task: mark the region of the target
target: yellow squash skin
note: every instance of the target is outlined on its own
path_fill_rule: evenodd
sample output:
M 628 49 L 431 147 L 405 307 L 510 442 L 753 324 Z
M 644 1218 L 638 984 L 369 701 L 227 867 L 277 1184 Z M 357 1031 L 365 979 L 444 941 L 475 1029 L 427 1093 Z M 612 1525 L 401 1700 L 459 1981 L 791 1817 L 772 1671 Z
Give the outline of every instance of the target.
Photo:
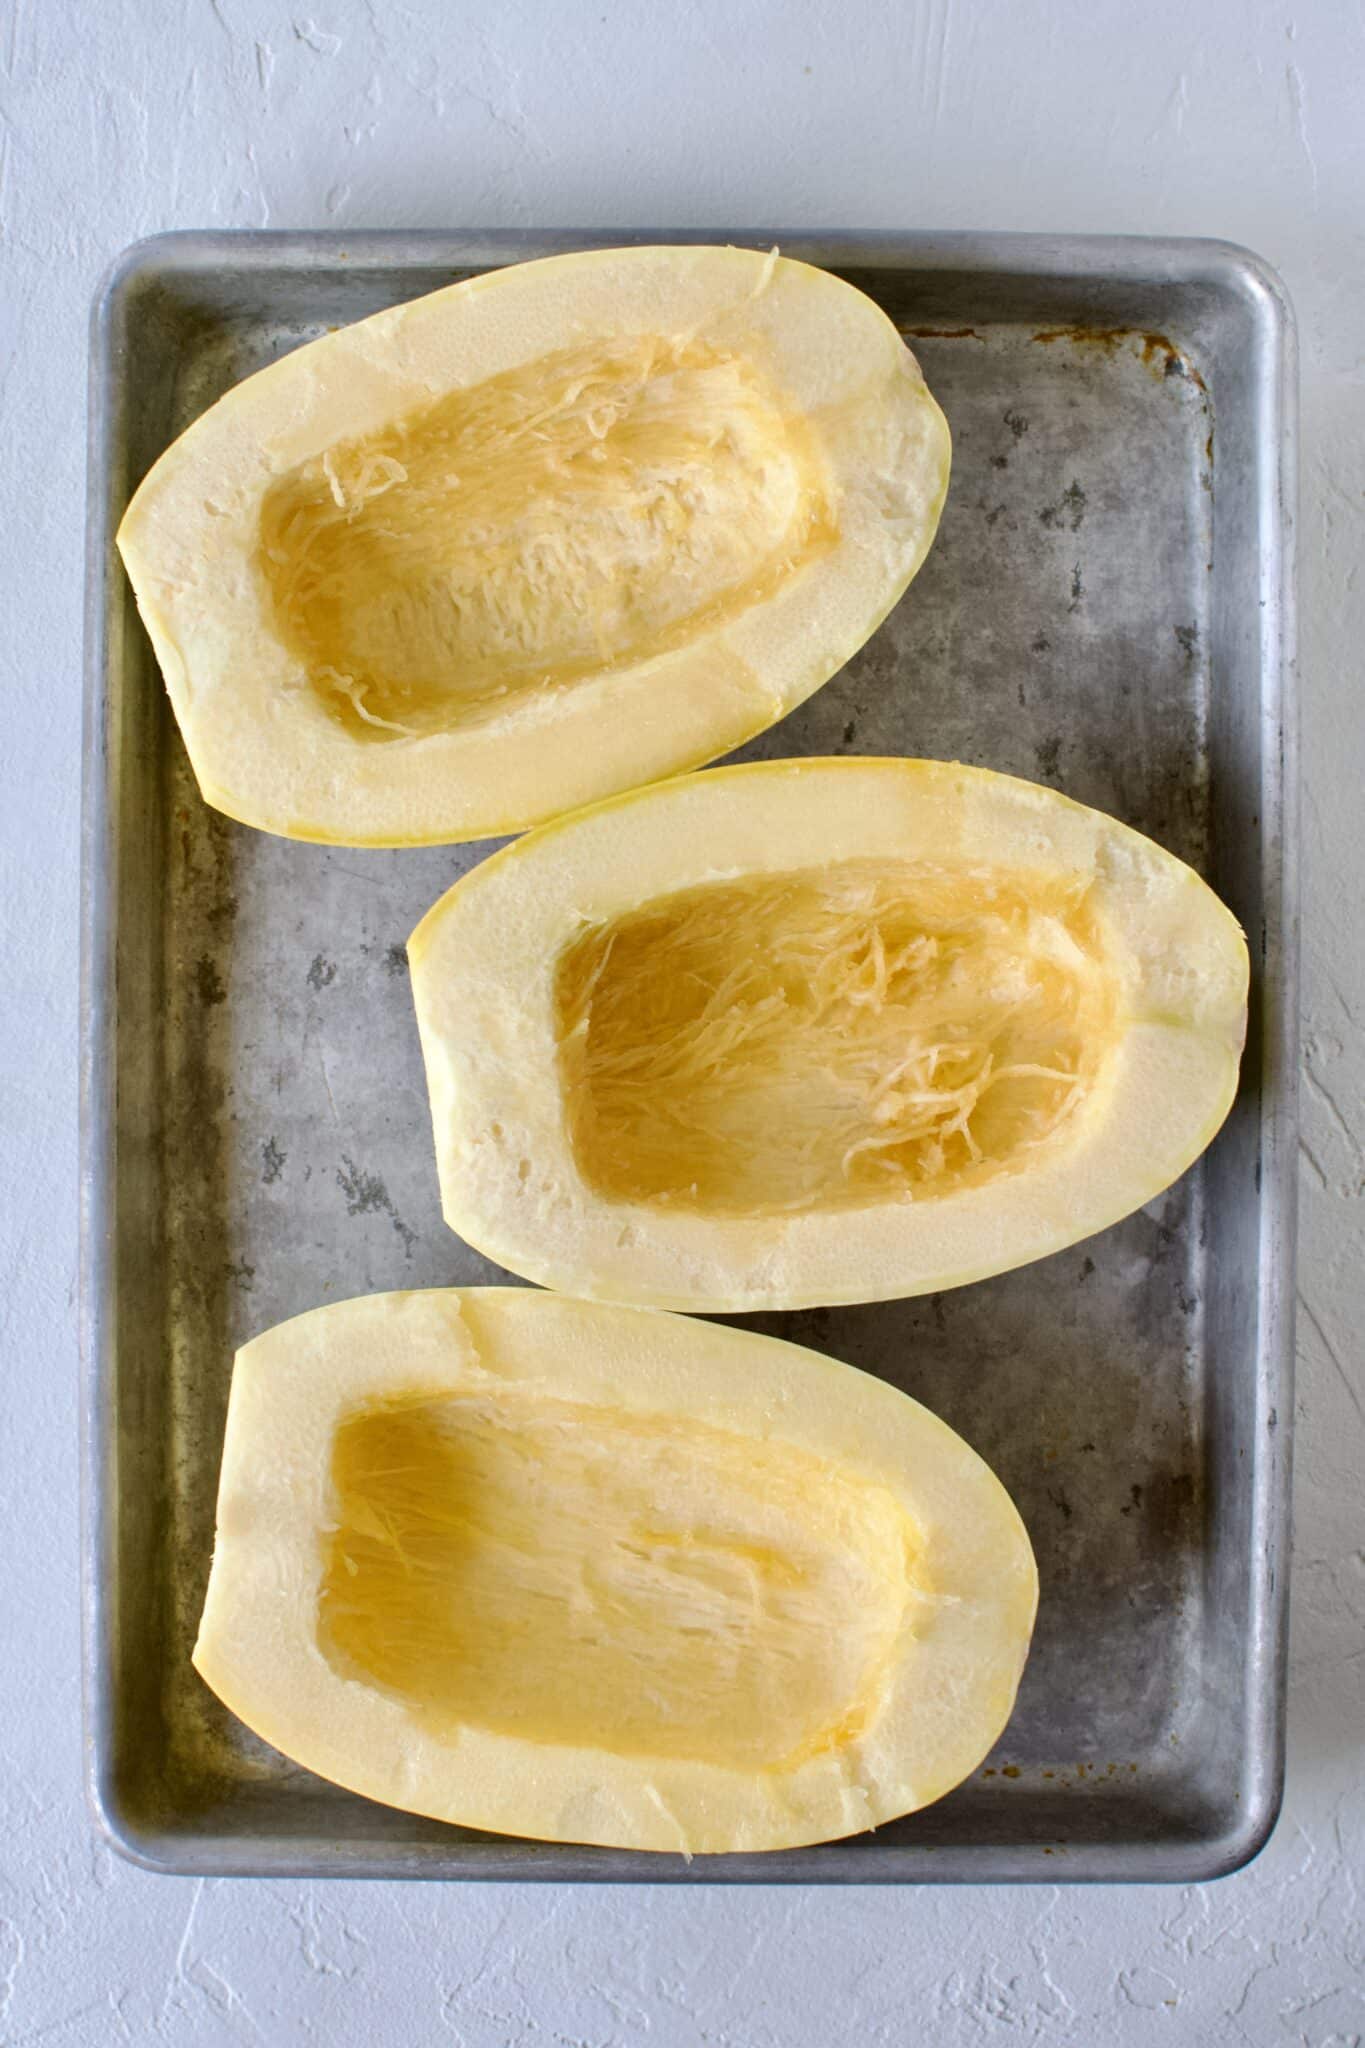
M 242 382 L 188 429 L 157 462 L 129 505 L 117 539 L 204 798 L 239 821 L 298 839 L 357 845 L 413 845 L 505 834 L 719 756 L 778 720 L 846 663 L 904 591 L 931 545 L 949 479 L 949 431 L 899 333 L 870 299 L 828 273 L 763 252 L 721 247 L 641 247 L 570 254 L 482 274 L 319 339 Z
M 213 1564 L 194 1661 L 209 1686 L 260 1736 L 309 1769 L 372 1799 L 462 1825 L 531 1837 L 689 1854 L 772 1850 L 855 1833 L 936 1800 L 977 1766 L 1008 1720 L 1033 1627 L 1038 1581 L 1028 1537 L 1002 1485 L 942 1421 L 882 1381 L 797 1346 L 709 1323 L 513 1288 L 378 1295 L 334 1304 L 275 1327 L 237 1353 L 227 1423 Z
M 471 871 L 428 912 L 408 944 L 446 1220 L 460 1235 L 513 1272 L 579 1296 L 675 1309 L 744 1311 L 893 1298 L 964 1284 L 1065 1248 L 1148 1202 L 1187 1168 L 1214 1136 L 1234 1099 L 1246 1019 L 1248 952 L 1235 920 L 1191 869 L 1117 821 L 1037 786 L 952 762 L 813 758 L 718 769 L 634 793 L 544 828 Z

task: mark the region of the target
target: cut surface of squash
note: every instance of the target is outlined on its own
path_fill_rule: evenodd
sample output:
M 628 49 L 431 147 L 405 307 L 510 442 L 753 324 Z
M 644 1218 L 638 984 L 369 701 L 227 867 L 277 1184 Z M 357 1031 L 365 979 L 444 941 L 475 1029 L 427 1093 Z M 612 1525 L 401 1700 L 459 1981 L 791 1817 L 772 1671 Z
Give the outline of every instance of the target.
M 336 712 L 351 711 L 360 737 L 417 736 L 458 726 L 598 672 L 672 651 L 768 595 L 834 541 L 830 488 L 815 433 L 741 356 L 646 335 L 615 346 L 570 348 L 451 396 L 369 440 L 332 449 L 273 484 L 262 505 L 260 559 L 279 632 Z
M 119 543 L 205 797 L 244 821 L 298 837 L 377 845 L 460 839 L 508 831 L 722 753 L 779 718 L 848 660 L 911 580 L 933 537 L 949 474 L 948 431 L 898 333 L 870 299 L 826 273 L 759 252 L 714 247 L 590 251 L 486 273 L 318 340 L 238 386 L 175 443 L 144 481 L 122 524 Z
M 817 1456 L 672 1417 L 635 1419 L 610 1408 L 535 1397 L 424 1394 L 351 1414 L 338 1428 L 332 1461 L 339 1520 L 329 1539 L 321 1609 L 321 1642 L 341 1672 L 364 1675 L 415 1702 L 435 1732 L 473 1724 L 540 1742 L 590 1746 L 607 1739 L 617 1753 L 689 1757 L 742 1767 L 780 1765 L 830 1746 L 866 1714 L 866 1701 L 897 1639 L 915 1547 L 913 1526 L 884 1487 L 857 1483 Z
M 559 1059 L 575 1158 L 586 1181 L 611 1199 L 684 1204 L 708 1211 L 794 1210 L 908 1194 L 922 1198 L 987 1180 L 1065 1129 L 1096 1086 L 1112 1039 L 1113 998 L 1100 936 L 1089 924 L 1082 887 L 1073 879 L 974 870 L 968 875 L 923 863 L 848 861 L 825 870 L 700 885 L 593 927 L 562 956 L 557 994 Z
M 676 1308 L 787 1307 L 939 1290 L 1063 1248 L 1155 1196 L 1188 1166 L 1219 1127 L 1233 1096 L 1245 1023 L 1247 950 L 1232 917 L 1191 870 L 1119 823 L 1035 785 L 942 762 L 807 761 L 718 770 L 596 808 L 499 855 L 456 885 L 419 926 L 410 947 L 447 1221 L 511 1270 L 582 1295 Z
M 533 1836 L 691 1853 L 787 1846 L 855 1831 L 936 1799 L 972 1769 L 1000 1732 L 1012 1704 L 1037 1602 L 1029 1541 L 999 1481 L 948 1427 L 883 1382 L 798 1347 L 709 1324 L 508 1288 L 373 1296 L 321 1309 L 270 1331 L 239 1352 L 234 1371 L 211 1580 L 194 1661 L 240 1718 L 298 1762 L 367 1795 L 450 1821 Z

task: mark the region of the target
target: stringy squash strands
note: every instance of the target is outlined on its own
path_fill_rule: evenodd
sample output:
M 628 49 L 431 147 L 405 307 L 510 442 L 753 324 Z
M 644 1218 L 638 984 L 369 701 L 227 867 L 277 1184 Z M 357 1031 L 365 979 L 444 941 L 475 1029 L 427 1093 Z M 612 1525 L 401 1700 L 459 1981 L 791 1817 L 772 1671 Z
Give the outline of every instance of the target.
M 847 862 L 827 871 L 698 887 L 591 930 L 564 955 L 556 989 L 563 1089 L 583 1176 L 608 1197 L 687 1203 L 712 1210 L 800 1209 L 902 1189 L 930 1193 L 986 1177 L 1058 1132 L 1093 1087 L 1111 1031 L 1112 998 L 1095 938 L 1051 878 L 953 872 L 922 864 Z

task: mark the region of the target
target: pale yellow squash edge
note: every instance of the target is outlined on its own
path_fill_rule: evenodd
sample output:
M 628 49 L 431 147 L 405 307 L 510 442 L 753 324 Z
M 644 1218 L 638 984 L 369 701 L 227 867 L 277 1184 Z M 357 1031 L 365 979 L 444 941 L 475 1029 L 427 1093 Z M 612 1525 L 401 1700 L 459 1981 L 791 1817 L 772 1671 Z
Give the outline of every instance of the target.
M 463 1825 L 532 1837 L 690 1854 L 785 1848 L 860 1831 L 926 1805 L 966 1777 L 998 1738 L 1012 1707 L 1037 1608 L 1037 1575 L 1025 1528 L 999 1479 L 945 1423 L 883 1381 L 780 1340 L 641 1310 L 608 1308 L 518 1288 L 378 1295 L 331 1305 L 274 1328 L 237 1353 L 227 1422 L 214 1561 L 193 1662 L 212 1689 L 256 1734 L 311 1770 L 370 1798 Z M 337 1420 L 354 1407 L 415 1389 L 461 1391 L 491 1382 L 644 1416 L 682 1415 L 727 1431 L 792 1444 L 888 1489 L 917 1525 L 931 1598 L 911 1607 L 871 1722 L 850 1744 L 786 1769 L 763 1770 L 543 1744 L 468 1726 L 443 1742 L 383 1692 L 337 1674 L 315 1639 L 324 1534 L 330 1519 L 330 1449 Z

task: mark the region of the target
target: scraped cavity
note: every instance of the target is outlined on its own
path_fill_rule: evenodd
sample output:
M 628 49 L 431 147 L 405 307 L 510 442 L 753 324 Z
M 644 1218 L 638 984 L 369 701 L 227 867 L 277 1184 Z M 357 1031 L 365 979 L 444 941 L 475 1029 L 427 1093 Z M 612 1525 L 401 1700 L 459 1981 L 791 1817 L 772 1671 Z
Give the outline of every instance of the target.
M 352 1412 L 337 1429 L 333 1452 L 334 1528 L 326 1543 L 318 1623 L 320 1646 L 339 1671 L 386 1689 L 438 1732 L 469 1724 L 531 1740 L 756 1768 L 790 1764 L 855 1737 L 876 1705 L 915 1587 L 916 1529 L 890 1492 L 795 1446 L 754 1440 L 680 1418 L 661 1420 L 502 1391 L 458 1396 L 419 1394 Z
M 446 397 L 380 433 L 335 447 L 275 482 L 263 503 L 259 557 L 277 632 L 327 706 L 359 735 L 379 740 L 430 733 L 483 717 L 510 698 L 666 652 L 770 594 L 833 538 L 820 455 L 803 417 L 787 408 L 753 362 L 695 341 L 643 336 L 565 350 Z
M 653 901 L 585 932 L 560 961 L 556 985 L 561 1081 L 578 1168 L 608 1198 L 686 1205 L 716 1212 L 793 1211 L 851 1202 L 930 1197 L 1008 1171 L 1043 1144 L 1059 1142 L 1095 1087 L 1113 1036 L 1113 989 L 1082 885 L 1047 875 L 857 860 L 816 871 L 704 885 Z

